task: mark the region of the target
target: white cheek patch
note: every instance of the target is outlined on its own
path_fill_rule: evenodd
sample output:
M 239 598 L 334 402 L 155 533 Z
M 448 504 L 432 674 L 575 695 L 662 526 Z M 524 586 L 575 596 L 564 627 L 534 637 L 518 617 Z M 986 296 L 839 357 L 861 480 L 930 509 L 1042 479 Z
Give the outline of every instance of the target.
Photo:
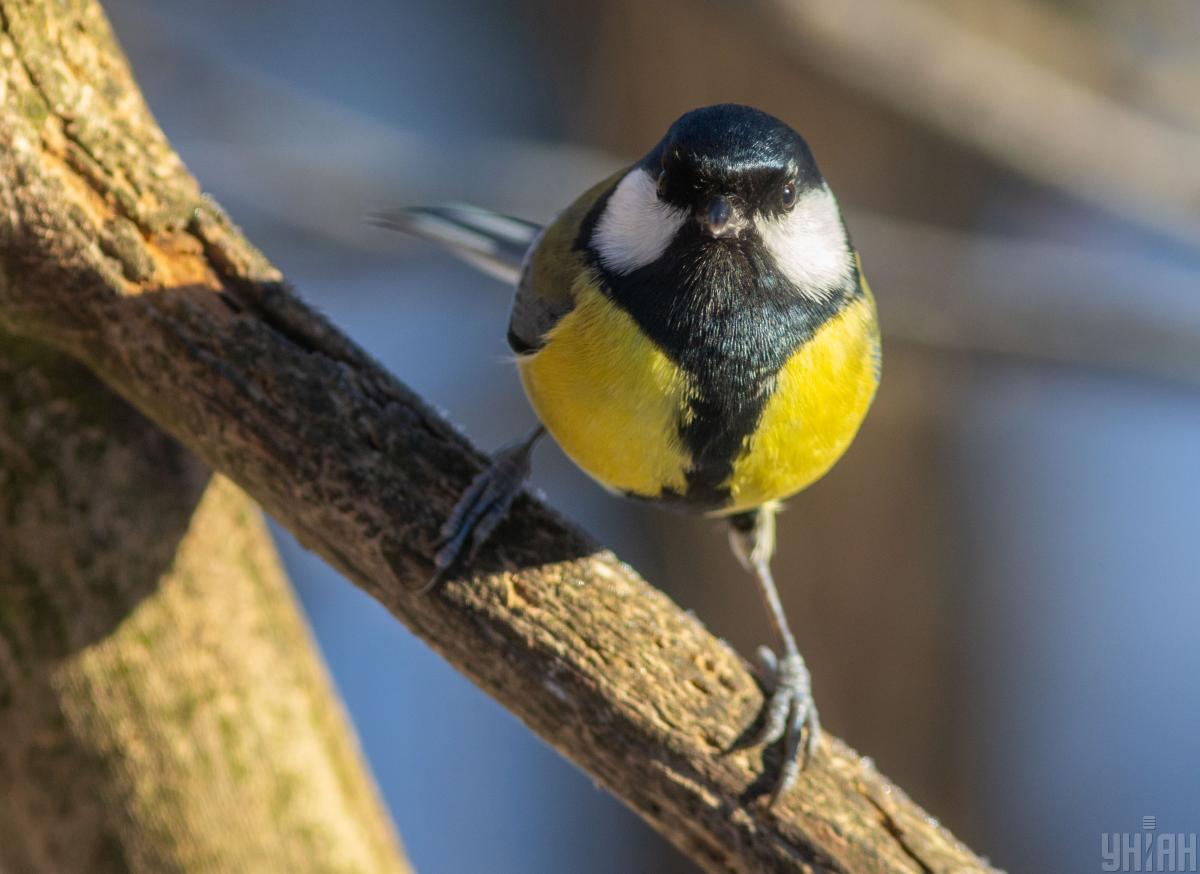
M 759 235 L 781 272 L 807 296 L 817 299 L 827 299 L 833 292 L 849 283 L 853 275 L 852 259 L 836 200 L 827 185 L 802 193 L 792 210 L 781 216 L 773 218 L 758 217 L 755 222 Z
M 592 237 L 592 244 L 605 268 L 620 274 L 628 273 L 652 263 L 660 257 L 688 218 L 687 212 L 662 203 L 657 197 L 655 180 L 643 169 L 637 167 L 623 178 L 610 196 Z

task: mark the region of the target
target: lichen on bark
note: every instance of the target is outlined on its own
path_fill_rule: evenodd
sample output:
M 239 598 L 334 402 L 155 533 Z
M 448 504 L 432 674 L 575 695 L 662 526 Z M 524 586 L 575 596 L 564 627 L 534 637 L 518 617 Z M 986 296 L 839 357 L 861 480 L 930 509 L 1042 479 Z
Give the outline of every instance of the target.
M 398 872 L 406 869 L 396 840 L 279 565 L 260 513 L 239 489 L 209 470 L 95 379 L 83 366 L 56 352 L 0 331 L 0 738 L 0 869 L 36 874 L 65 871 L 229 871 Z

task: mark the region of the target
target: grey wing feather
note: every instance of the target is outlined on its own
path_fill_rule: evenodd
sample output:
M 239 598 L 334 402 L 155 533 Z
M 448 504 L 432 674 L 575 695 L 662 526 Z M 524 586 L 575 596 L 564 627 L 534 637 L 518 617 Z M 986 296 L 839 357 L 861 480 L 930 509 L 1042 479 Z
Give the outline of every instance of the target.
M 539 271 L 531 262 L 532 258 L 527 258 L 513 301 L 507 338 L 510 348 L 519 355 L 534 352 L 541 348 L 548 333 L 575 305 L 570 293 L 570 282 L 562 277 L 562 292 L 552 297 L 540 292 L 534 277 L 539 277 L 542 283 L 546 282 L 545 271 Z M 541 254 L 531 248 L 532 256 L 537 257 Z
M 439 244 L 484 272 L 502 281 L 515 285 L 519 282 L 525 257 L 541 230 L 539 225 L 477 207 L 452 204 L 437 206 L 411 208 L 374 213 L 368 216 L 369 222 L 384 228 L 406 232 Z

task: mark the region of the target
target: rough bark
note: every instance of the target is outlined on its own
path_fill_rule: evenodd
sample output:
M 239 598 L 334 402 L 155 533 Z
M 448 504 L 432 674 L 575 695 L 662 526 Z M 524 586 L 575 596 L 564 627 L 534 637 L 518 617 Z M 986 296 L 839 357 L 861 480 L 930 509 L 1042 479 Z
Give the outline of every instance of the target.
M 228 871 L 398 872 L 406 870 L 399 849 L 286 581 L 258 510 L 230 481 L 217 476 L 68 357 L 0 332 L 0 738 L 0 868 L 19 872 Z
M 762 766 L 758 751 L 725 752 L 758 712 L 762 696 L 740 658 L 620 561 L 532 498 L 524 497 L 473 566 L 430 597 L 412 592 L 428 575 L 438 526 L 483 460 L 463 437 L 324 320 L 307 309 L 186 174 L 146 111 L 97 6 L 75 1 L 49 15 L 38 4 L 5 1 L 0 50 L 6 85 L 0 130 L 12 147 L 0 154 L 0 322 L 78 356 L 156 422 L 258 499 L 268 511 L 559 750 L 588 771 L 700 864 L 712 870 L 969 871 L 987 867 L 852 751 L 833 739 L 781 804 L 770 810 L 753 791 Z

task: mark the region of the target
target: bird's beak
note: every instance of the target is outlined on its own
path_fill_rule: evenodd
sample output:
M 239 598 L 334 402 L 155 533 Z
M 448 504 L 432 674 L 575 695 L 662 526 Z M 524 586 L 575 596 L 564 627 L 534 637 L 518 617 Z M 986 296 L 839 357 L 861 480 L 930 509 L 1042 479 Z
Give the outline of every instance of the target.
M 704 233 L 713 238 L 736 236 L 744 224 L 743 218 L 729 197 L 722 195 L 715 195 L 696 211 L 696 217 Z

